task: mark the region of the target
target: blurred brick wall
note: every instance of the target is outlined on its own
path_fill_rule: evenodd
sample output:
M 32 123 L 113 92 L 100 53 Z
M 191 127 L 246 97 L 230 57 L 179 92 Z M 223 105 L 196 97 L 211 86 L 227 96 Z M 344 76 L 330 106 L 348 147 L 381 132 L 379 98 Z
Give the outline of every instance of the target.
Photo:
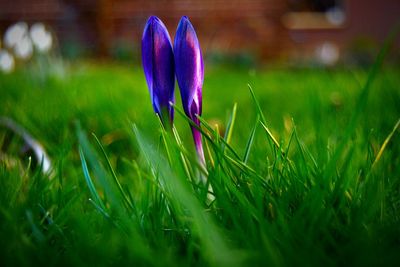
M 284 26 L 281 19 L 289 12 L 286 0 L 121 0 L 0 0 L 0 33 L 4 33 L 6 27 L 15 22 L 21 20 L 31 23 L 41 21 L 50 25 L 56 33 L 62 46 L 71 43 L 78 43 L 93 55 L 100 56 L 108 56 L 111 49 L 115 43 L 122 42 L 139 50 L 142 31 L 147 18 L 151 15 L 158 15 L 167 26 L 173 39 L 178 21 L 183 14 L 189 16 L 195 27 L 205 53 L 212 51 L 226 53 L 236 53 L 246 51 L 250 51 L 260 58 L 267 58 L 283 56 L 290 56 L 293 51 L 301 54 L 324 41 L 330 41 L 342 47 L 359 36 L 366 36 L 379 42 L 386 36 L 389 30 L 400 17 L 400 0 L 375 1 L 351 0 L 344 1 L 345 5 L 346 23 L 340 27 L 329 29 L 292 29 Z
M 82 44 L 98 55 L 106 55 L 114 42 L 121 41 L 130 42 L 138 47 L 145 21 L 151 15 L 158 15 L 167 26 L 173 39 L 177 24 L 181 16 L 188 15 L 195 27 L 205 52 L 212 50 L 227 53 L 248 50 L 254 51 L 264 57 L 269 57 L 275 55 L 279 52 L 283 29 L 280 22 L 280 18 L 286 9 L 285 1 L 277 0 L 194 0 L 190 1 L 176 0 L 167 1 L 163 0 L 139 0 L 133 1 L 125 0 L 15 0 L 0 0 L 0 31 L 4 32 L 7 26 L 21 19 L 27 22 L 43 21 L 53 27 L 57 34 L 61 43 L 73 41 Z
M 322 43 L 327 42 L 335 44 L 344 54 L 351 52 L 359 46 L 360 50 L 364 46 L 372 45 L 378 48 L 393 29 L 400 24 L 400 0 L 386 0 L 382 1 L 370 0 L 346 0 L 344 3 L 345 23 L 339 27 L 327 28 L 318 28 L 288 29 L 289 41 L 285 51 L 287 53 L 294 53 L 307 55 L 315 50 L 315 47 Z M 398 33 L 392 50 L 397 50 L 397 55 L 400 47 L 400 36 Z
M 180 0 L 170 1 L 149 1 L 139 0 L 134 2 L 126 0 L 118 0 L 112 2 L 112 26 L 115 36 L 123 36 L 137 42 L 140 39 L 144 23 L 150 15 L 156 15 L 160 17 L 168 27 L 172 38 L 173 38 L 179 20 L 182 15 L 188 15 L 195 27 L 203 48 L 206 52 L 211 50 L 225 52 L 225 53 L 234 52 L 245 50 L 252 50 L 263 56 L 269 57 L 277 54 L 280 48 L 279 44 L 283 35 L 285 34 L 280 21 L 281 16 L 286 10 L 285 1 L 277 0 L 234 0 L 230 1 L 222 0 L 200 0 L 184 1 Z

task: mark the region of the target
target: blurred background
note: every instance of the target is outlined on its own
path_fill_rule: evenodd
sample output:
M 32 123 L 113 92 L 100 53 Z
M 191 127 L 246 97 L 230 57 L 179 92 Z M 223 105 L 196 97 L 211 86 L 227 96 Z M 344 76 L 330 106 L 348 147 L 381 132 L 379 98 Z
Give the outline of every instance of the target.
M 400 18 L 400 1 L 396 0 L 375 1 L 349 0 L 160 0 L 0 0 L 0 34 L 2 35 L 0 60 L 13 66 L 16 62 L 9 57 L 29 58 L 35 49 L 45 51 L 56 46 L 62 57 L 67 59 L 88 58 L 112 59 L 131 62 L 140 60 L 140 43 L 143 27 L 149 15 L 156 15 L 164 21 L 173 39 L 178 21 L 183 14 L 189 16 L 196 29 L 207 61 L 246 64 L 256 64 L 268 62 L 290 62 L 290 64 L 307 63 L 327 65 L 342 63 L 369 64 L 384 39 Z M 396 39 L 393 61 L 398 60 L 399 37 Z M 10 32 L 17 23 L 19 29 Z M 30 38 L 23 38 L 29 32 Z
M 126 150 L 129 121 L 137 123 L 149 133 L 157 135 L 154 130 L 158 125 L 153 112 L 141 65 L 140 46 L 143 28 L 149 16 L 156 15 L 164 21 L 173 40 L 179 19 L 184 15 L 188 15 L 197 32 L 206 62 L 206 72 L 203 91 L 203 116 L 213 125 L 218 124 L 222 134 L 234 102 L 239 105 L 238 120 L 253 121 L 254 113 L 247 111 L 253 104 L 246 86 L 253 86 L 277 136 L 284 137 L 291 132 L 292 118 L 300 125 L 299 130 L 312 145 L 323 127 L 327 133 L 338 131 L 347 121 L 354 108 L 355 99 L 385 39 L 400 21 L 400 0 L 373 1 L 345 0 L 135 0 L 0 0 L 0 114 L 21 123 L 48 150 L 50 157 L 61 158 L 74 147 L 75 121 L 79 121 L 83 128 L 97 133 L 105 144 L 111 145 L 117 155 Z M 399 85 L 400 40 L 397 36 L 388 57 L 374 96 L 371 100 L 366 129 L 381 127 L 383 135 L 400 113 L 398 83 Z M 238 143 L 246 139 L 251 126 L 240 126 L 235 133 Z M 191 145 L 191 138 L 185 121 L 177 119 L 177 126 Z M 380 115 L 373 111 L 380 110 Z M 328 127 L 323 122 L 331 123 Z M 315 127 L 315 132 L 309 130 Z

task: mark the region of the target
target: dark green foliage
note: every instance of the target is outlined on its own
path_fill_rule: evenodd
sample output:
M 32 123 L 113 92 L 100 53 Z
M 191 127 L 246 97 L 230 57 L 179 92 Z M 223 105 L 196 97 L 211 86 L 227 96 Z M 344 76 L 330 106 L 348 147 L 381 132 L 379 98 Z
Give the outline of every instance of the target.
M 0 114 L 10 116 L 26 127 L 46 148 L 53 161 L 53 173 L 44 176 L 39 169 L 30 172 L 25 165 L 0 164 L 0 266 L 297 266 L 364 266 L 368 265 L 398 266 L 400 259 L 400 139 L 399 129 L 393 129 L 400 116 L 399 68 L 380 68 L 379 60 L 370 72 L 343 69 L 273 69 L 241 70 L 211 69 L 206 74 L 204 89 L 202 127 L 207 165 L 204 169 L 196 160 L 187 120 L 178 104 L 176 108 L 176 127 L 166 133 L 153 113 L 143 75 L 138 67 L 75 65 L 64 78 L 50 77 L 40 81 L 22 71 L 8 76 L 0 75 Z M 198 182 L 201 175 L 207 177 L 215 199 L 210 198 L 209 186 Z M 379 151 L 386 139 L 387 143 L 378 158 Z

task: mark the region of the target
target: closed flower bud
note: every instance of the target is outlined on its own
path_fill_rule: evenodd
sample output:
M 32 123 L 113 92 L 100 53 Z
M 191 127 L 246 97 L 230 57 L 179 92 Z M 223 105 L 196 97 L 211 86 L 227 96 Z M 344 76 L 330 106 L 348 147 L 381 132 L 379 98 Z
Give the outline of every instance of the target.
M 198 39 L 194 29 L 188 18 L 185 15 L 180 21 L 177 30 L 174 43 L 174 52 L 176 77 L 180 89 L 183 107 L 186 114 L 196 125 L 200 126 L 200 120 L 196 117 L 202 115 L 202 90 L 204 75 L 203 59 Z M 201 140 L 201 133 L 194 127 L 192 127 L 192 132 L 197 152 L 199 157 L 203 163 L 205 163 L 203 150 Z
M 169 102 L 174 103 L 174 94 L 175 74 L 173 50 L 169 34 L 165 26 L 161 20 L 155 16 L 151 16 L 147 22 L 143 33 L 142 42 L 142 63 L 154 110 L 158 115 L 164 125 L 168 119 L 172 124 L 173 118 L 173 109 Z

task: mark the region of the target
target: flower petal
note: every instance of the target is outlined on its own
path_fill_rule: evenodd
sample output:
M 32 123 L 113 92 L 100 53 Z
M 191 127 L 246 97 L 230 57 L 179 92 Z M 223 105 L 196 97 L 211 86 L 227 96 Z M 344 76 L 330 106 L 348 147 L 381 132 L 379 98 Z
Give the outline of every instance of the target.
M 188 18 L 185 16 L 181 18 L 177 31 L 174 43 L 174 54 L 177 80 L 180 88 L 181 95 L 184 111 L 193 119 L 193 114 L 191 114 L 191 107 L 193 99 L 197 98 L 199 100 L 196 104 L 198 108 L 196 114 L 201 115 L 201 92 L 203 84 L 204 74 L 204 68 L 202 55 L 198 39 L 194 29 Z
M 143 67 L 151 98 L 154 110 L 162 118 L 162 113 L 165 108 L 168 111 L 171 122 L 173 118 L 173 110 L 169 103 L 170 102 L 174 102 L 174 92 L 175 74 L 173 50 L 169 34 L 165 26 L 159 18 L 153 16 L 148 19 L 143 33 L 142 42 L 142 59 Z

